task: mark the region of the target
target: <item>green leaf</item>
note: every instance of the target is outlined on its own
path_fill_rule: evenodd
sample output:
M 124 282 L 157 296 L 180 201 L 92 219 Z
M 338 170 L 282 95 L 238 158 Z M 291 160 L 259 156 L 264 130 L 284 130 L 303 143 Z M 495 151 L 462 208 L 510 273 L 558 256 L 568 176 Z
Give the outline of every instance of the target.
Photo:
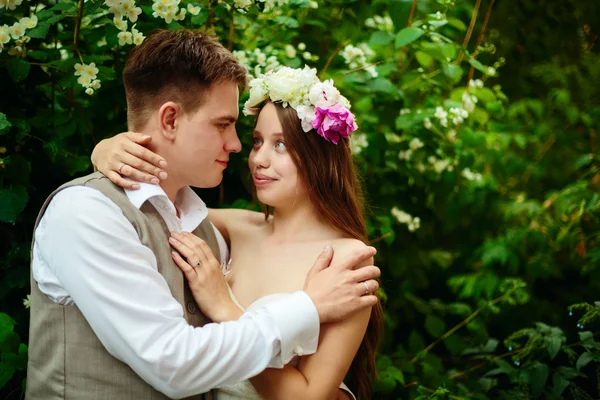
M 7 119 L 5 114 L 1 113 L 0 114 L 0 135 L 1 135 L 7 132 L 12 125 Z
M 31 170 L 31 163 L 20 154 L 14 154 L 5 158 L 4 161 L 6 167 L 5 170 L 5 177 L 13 183 L 17 183 L 27 185 L 29 181 Z
M 375 31 L 372 35 L 369 41 L 369 45 L 371 46 L 376 45 L 386 45 L 393 41 L 394 39 L 393 35 L 387 32 L 379 31 Z
M 422 51 L 416 51 L 415 56 L 420 65 L 425 68 L 428 68 L 434 65 L 434 61 L 432 57 L 428 54 Z
M 32 29 L 27 31 L 27 35 L 33 38 L 42 39 L 44 39 L 47 35 L 50 28 L 50 24 L 47 22 L 40 22 L 36 27 Z
M 26 54 L 33 59 L 43 61 L 47 59 L 48 55 L 46 52 L 39 50 L 34 50 L 26 52 L 28 53 Z
M 553 385 L 550 391 L 549 399 L 559 399 L 564 390 L 569 386 L 570 382 L 566 379 L 560 374 L 555 372 L 553 375 Z
M 590 362 L 595 359 L 594 355 L 590 352 L 585 351 L 587 352 L 582 353 L 580 357 L 578 359 L 576 363 L 576 366 L 577 370 L 581 370 L 583 368 Z
M 574 165 L 574 169 L 578 169 L 588 165 L 593 161 L 594 157 L 594 155 L 590 153 L 591 154 L 585 154 L 579 157 L 576 161 Z
M 452 26 L 461 31 L 465 31 L 467 30 L 467 26 L 459 19 L 454 17 L 449 17 L 448 19 L 448 23 L 451 27 Z
M 23 186 L 18 185 L 10 189 L 4 189 L 0 190 L 0 221 L 5 222 L 15 223 L 17 217 L 25 207 L 28 201 L 28 194 L 26 190 Z
M 446 76 L 450 78 L 450 79 L 453 84 L 457 84 L 461 80 L 463 72 L 462 68 L 460 66 L 453 64 L 442 63 L 442 71 Z
M 531 383 L 532 391 L 532 395 L 534 399 L 538 398 L 542 393 L 547 381 L 549 373 L 549 369 L 547 365 L 541 363 L 537 363 L 530 372 Z
M 23 60 L 19 59 L 11 59 L 7 64 L 7 68 L 10 75 L 14 82 L 19 82 L 26 78 L 28 75 L 31 67 L 29 63 Z
M 60 2 L 53 6 L 50 10 L 54 10 L 61 11 L 70 10 L 76 7 L 76 3 L 74 2 L 69 1 L 65 2 Z
M 428 315 L 425 320 L 425 328 L 430 335 L 436 338 L 441 336 L 445 331 L 445 325 L 444 321 L 437 317 L 433 315 Z
M 15 371 L 15 368 L 9 364 L 1 362 L 0 363 L 0 388 L 4 387 L 9 380 L 11 379 Z
M 469 58 L 467 61 L 476 69 L 482 72 L 487 72 L 487 67 L 485 67 L 482 63 L 475 59 Z
M 425 31 L 419 28 L 412 27 L 408 27 L 399 31 L 396 37 L 395 44 L 396 48 L 400 48 L 415 41 L 419 38 L 424 35 Z
M 4 340 L 5 337 L 11 332 L 13 332 L 15 321 L 8 315 L 4 313 L 0 313 L 0 340 Z
M 560 350 L 562 343 L 562 339 L 559 337 L 549 337 L 547 341 L 547 349 L 550 359 L 554 359 L 554 358 L 558 353 Z
M 209 15 L 209 11 L 207 9 L 203 8 L 202 8 L 199 14 L 191 18 L 191 21 L 194 26 L 200 26 L 204 24 L 208 19 Z

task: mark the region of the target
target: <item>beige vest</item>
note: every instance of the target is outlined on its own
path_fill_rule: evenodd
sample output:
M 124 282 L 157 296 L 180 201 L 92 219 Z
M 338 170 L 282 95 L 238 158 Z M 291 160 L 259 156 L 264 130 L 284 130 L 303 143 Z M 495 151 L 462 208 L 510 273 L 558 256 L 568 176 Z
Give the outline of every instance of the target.
M 137 375 L 129 366 L 110 355 L 96 336 L 77 306 L 62 306 L 54 302 L 41 292 L 32 275 L 31 280 L 31 305 L 29 351 L 26 396 L 26 400 L 52 400 L 59 399 L 90 400 L 95 399 L 118 400 L 167 399 L 167 397 L 154 389 Z M 147 201 L 138 209 L 132 204 L 122 189 L 116 186 L 100 173 L 94 173 L 65 184 L 52 193 L 45 202 L 34 225 L 36 229 L 49 203 L 58 192 L 68 187 L 83 185 L 99 190 L 121 208 L 125 217 L 130 221 L 138 234 L 141 243 L 151 249 L 157 258 L 158 271 L 166 280 L 173 296 L 184 308 L 186 322 L 194 326 L 202 326 L 209 321 L 200 311 L 193 298 L 183 274 L 170 258 L 171 248 L 168 242 L 169 230 L 157 210 Z M 206 218 L 194 232 L 198 236 L 207 242 L 218 258 L 220 253 L 214 230 Z M 191 397 L 191 399 L 212 399 L 211 393 Z

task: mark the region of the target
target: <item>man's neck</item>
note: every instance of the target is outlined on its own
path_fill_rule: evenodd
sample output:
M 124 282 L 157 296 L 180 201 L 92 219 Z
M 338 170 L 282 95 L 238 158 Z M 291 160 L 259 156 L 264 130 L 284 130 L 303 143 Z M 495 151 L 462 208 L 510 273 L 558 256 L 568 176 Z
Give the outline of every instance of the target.
M 160 185 L 170 200 L 174 205 L 177 195 L 178 192 L 183 186 L 170 177 L 160 182 Z

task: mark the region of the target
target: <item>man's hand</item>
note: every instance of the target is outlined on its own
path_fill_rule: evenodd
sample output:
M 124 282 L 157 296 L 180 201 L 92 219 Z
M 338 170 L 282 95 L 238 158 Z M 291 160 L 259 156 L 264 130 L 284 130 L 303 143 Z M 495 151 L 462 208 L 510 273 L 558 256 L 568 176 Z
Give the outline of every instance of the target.
M 327 245 L 307 275 L 304 290 L 311 298 L 316 307 L 321 323 L 334 322 L 339 321 L 358 311 L 375 305 L 378 299 L 374 294 L 379 287 L 378 281 L 374 280 L 380 276 L 380 270 L 375 266 L 364 266 L 355 270 L 354 268 L 375 256 L 376 250 L 372 247 L 365 247 L 355 251 L 331 264 L 333 253 L 332 247 Z

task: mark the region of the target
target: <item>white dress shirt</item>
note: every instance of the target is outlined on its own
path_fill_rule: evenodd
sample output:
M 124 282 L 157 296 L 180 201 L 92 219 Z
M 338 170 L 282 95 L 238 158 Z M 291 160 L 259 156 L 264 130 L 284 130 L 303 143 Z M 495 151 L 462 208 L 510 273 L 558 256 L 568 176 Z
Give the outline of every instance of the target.
M 64 189 L 56 195 L 49 205 L 35 232 L 32 266 L 33 275 L 41 291 L 54 301 L 67 306 L 76 304 L 108 352 L 128 365 L 149 384 L 169 397 L 179 398 L 205 392 L 222 385 L 243 380 L 258 374 L 267 367 L 282 367 L 299 353 L 312 354 L 316 351 L 319 333 L 319 318 L 314 305 L 304 291 L 293 293 L 256 311 L 245 313 L 239 320 L 195 328 L 186 323 L 182 307 L 171 295 L 167 283 L 158 272 L 155 255 L 141 243 L 133 226 L 124 216 L 120 208 L 100 192 L 89 187 L 77 186 Z M 141 183 L 138 191 L 126 191 L 129 200 L 138 208 L 149 200 L 162 216 L 171 231 L 193 231 L 207 216 L 206 206 L 190 188 L 184 188 L 178 193 L 174 206 L 159 186 Z M 227 259 L 226 246 L 221 246 L 222 259 Z M 222 236 L 218 234 L 220 245 L 224 243 Z

